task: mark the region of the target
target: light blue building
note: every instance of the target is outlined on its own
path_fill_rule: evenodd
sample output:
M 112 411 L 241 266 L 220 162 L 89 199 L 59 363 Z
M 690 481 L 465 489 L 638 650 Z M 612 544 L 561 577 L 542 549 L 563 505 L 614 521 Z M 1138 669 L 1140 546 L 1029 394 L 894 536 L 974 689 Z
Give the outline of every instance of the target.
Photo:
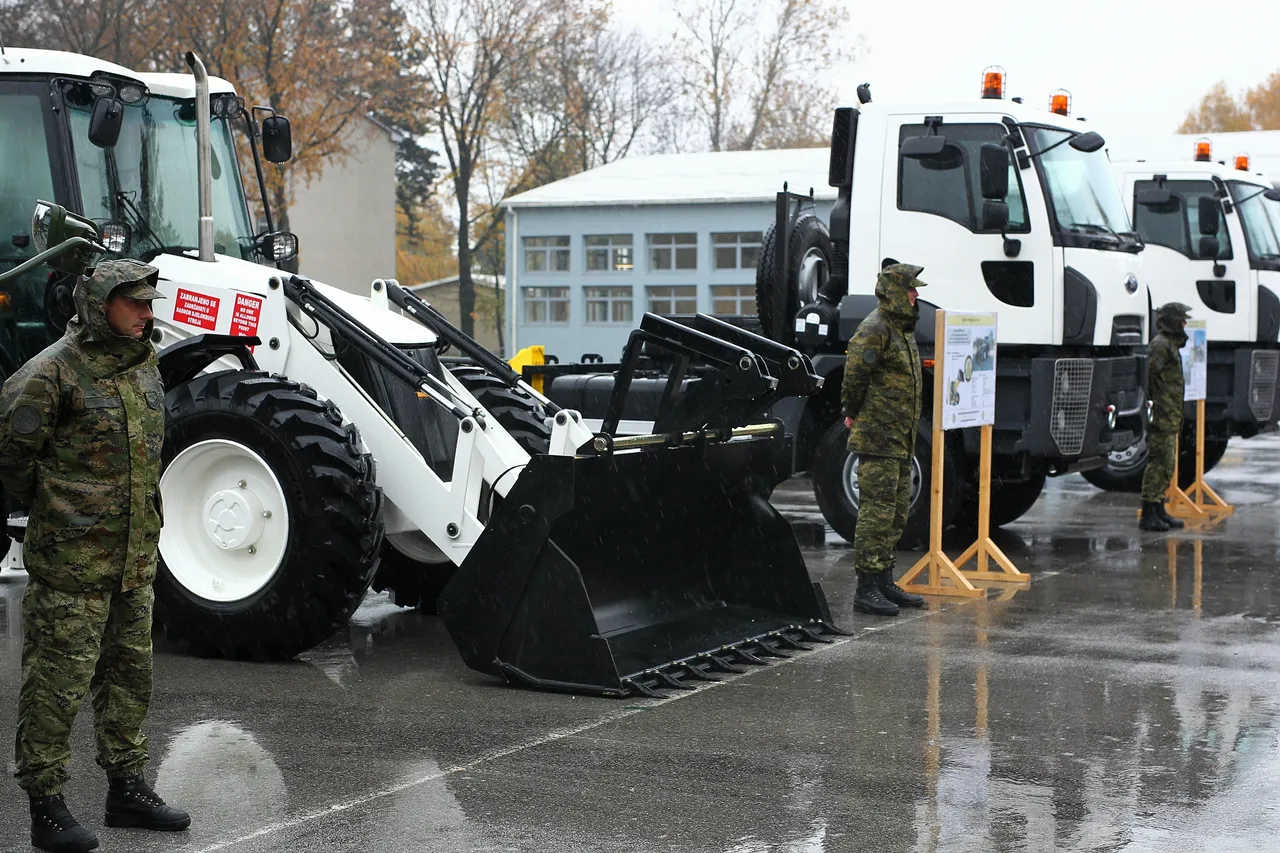
M 755 314 L 755 278 L 762 237 L 774 217 L 776 193 L 788 182 L 792 191 L 807 194 L 812 186 L 819 214 L 826 220 L 836 192 L 827 185 L 827 149 L 786 150 L 682 154 L 627 158 L 515 196 L 506 201 L 508 355 L 526 346 L 540 344 L 564 363 L 580 361 L 585 353 L 600 355 L 608 362 L 620 359 L 628 335 L 646 311 L 665 314 L 680 313 Z

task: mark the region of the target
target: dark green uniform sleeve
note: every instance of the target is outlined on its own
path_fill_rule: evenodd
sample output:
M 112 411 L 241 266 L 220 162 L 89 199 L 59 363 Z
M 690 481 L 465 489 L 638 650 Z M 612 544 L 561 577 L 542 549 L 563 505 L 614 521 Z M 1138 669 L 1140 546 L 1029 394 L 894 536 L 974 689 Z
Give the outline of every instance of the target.
M 58 417 L 59 399 L 56 387 L 46 376 L 38 375 L 18 375 L 10 379 L 0 392 L 0 478 L 7 493 L 18 502 L 29 506 L 35 498 L 37 456 L 42 452 L 53 434 Z
M 888 334 L 876 324 L 870 324 L 863 322 L 849 341 L 842 387 L 842 409 L 845 417 L 856 418 L 861 410 L 871 380 L 878 372 L 888 344 Z

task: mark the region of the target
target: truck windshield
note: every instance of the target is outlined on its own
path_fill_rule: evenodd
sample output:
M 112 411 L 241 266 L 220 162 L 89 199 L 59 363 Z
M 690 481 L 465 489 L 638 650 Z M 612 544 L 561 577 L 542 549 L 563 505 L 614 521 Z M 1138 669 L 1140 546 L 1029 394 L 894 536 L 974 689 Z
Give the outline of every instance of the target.
M 1273 261 L 1280 260 L 1280 203 L 1267 200 L 1262 194 L 1268 187 L 1237 181 L 1230 181 L 1229 187 L 1244 227 L 1249 254 L 1252 258 Z
M 1053 214 L 1063 235 L 1073 244 L 1098 248 L 1135 250 L 1140 244 L 1132 231 L 1121 194 L 1111 175 L 1107 155 L 1101 150 L 1090 153 L 1078 151 L 1064 141 L 1074 135 L 1067 131 L 1043 127 L 1023 126 L 1032 152 L 1045 151 L 1043 155 L 1035 158 L 1047 187 Z
M 196 249 L 198 242 L 198 186 L 195 100 L 152 96 L 145 104 L 126 107 L 120 137 L 114 149 L 104 150 L 93 145 L 87 138 L 92 105 L 68 104 L 75 157 L 85 215 L 100 224 L 108 221 L 125 222 L 132 234 L 122 254 L 137 258 L 164 250 Z M 250 222 L 237 161 L 232 129 L 225 118 L 213 117 L 211 137 L 212 200 L 215 252 L 245 259 L 255 259 Z

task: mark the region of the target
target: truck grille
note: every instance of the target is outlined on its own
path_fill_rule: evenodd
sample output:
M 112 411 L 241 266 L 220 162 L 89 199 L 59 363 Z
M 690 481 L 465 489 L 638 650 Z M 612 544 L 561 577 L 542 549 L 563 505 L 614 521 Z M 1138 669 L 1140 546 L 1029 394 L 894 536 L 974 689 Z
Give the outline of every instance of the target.
M 1111 366 L 1109 391 L 1114 392 L 1137 390 L 1138 385 L 1138 359 L 1134 357 L 1111 359 Z
M 1259 350 L 1252 353 L 1250 376 L 1249 399 L 1250 407 L 1256 419 L 1264 422 L 1269 419 L 1275 401 L 1277 378 L 1280 373 L 1280 352 Z
M 1061 453 L 1066 456 L 1075 456 L 1081 452 L 1088 419 L 1088 412 L 1094 365 L 1090 358 L 1065 358 L 1055 361 L 1054 384 L 1051 407 L 1050 434 Z

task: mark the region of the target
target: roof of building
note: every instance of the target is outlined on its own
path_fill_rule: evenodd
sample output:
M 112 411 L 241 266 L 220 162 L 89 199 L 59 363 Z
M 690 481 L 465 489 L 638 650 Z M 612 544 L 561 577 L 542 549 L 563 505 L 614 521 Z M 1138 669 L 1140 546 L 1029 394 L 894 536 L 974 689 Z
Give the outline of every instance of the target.
M 516 208 L 609 205 L 636 205 L 772 201 L 788 180 L 793 192 L 807 193 L 811 186 L 817 199 L 835 199 L 836 191 L 827 184 L 829 151 L 825 147 L 760 151 L 707 152 L 628 157 L 511 197 L 504 202 L 507 207 Z
M 407 289 L 414 292 L 419 292 L 434 288 L 453 285 L 457 285 L 459 278 L 457 273 L 443 278 L 408 286 Z M 477 273 L 472 273 L 473 284 L 490 288 L 494 286 L 495 276 Z M 505 289 L 505 276 L 498 275 L 497 280 L 498 289 Z

